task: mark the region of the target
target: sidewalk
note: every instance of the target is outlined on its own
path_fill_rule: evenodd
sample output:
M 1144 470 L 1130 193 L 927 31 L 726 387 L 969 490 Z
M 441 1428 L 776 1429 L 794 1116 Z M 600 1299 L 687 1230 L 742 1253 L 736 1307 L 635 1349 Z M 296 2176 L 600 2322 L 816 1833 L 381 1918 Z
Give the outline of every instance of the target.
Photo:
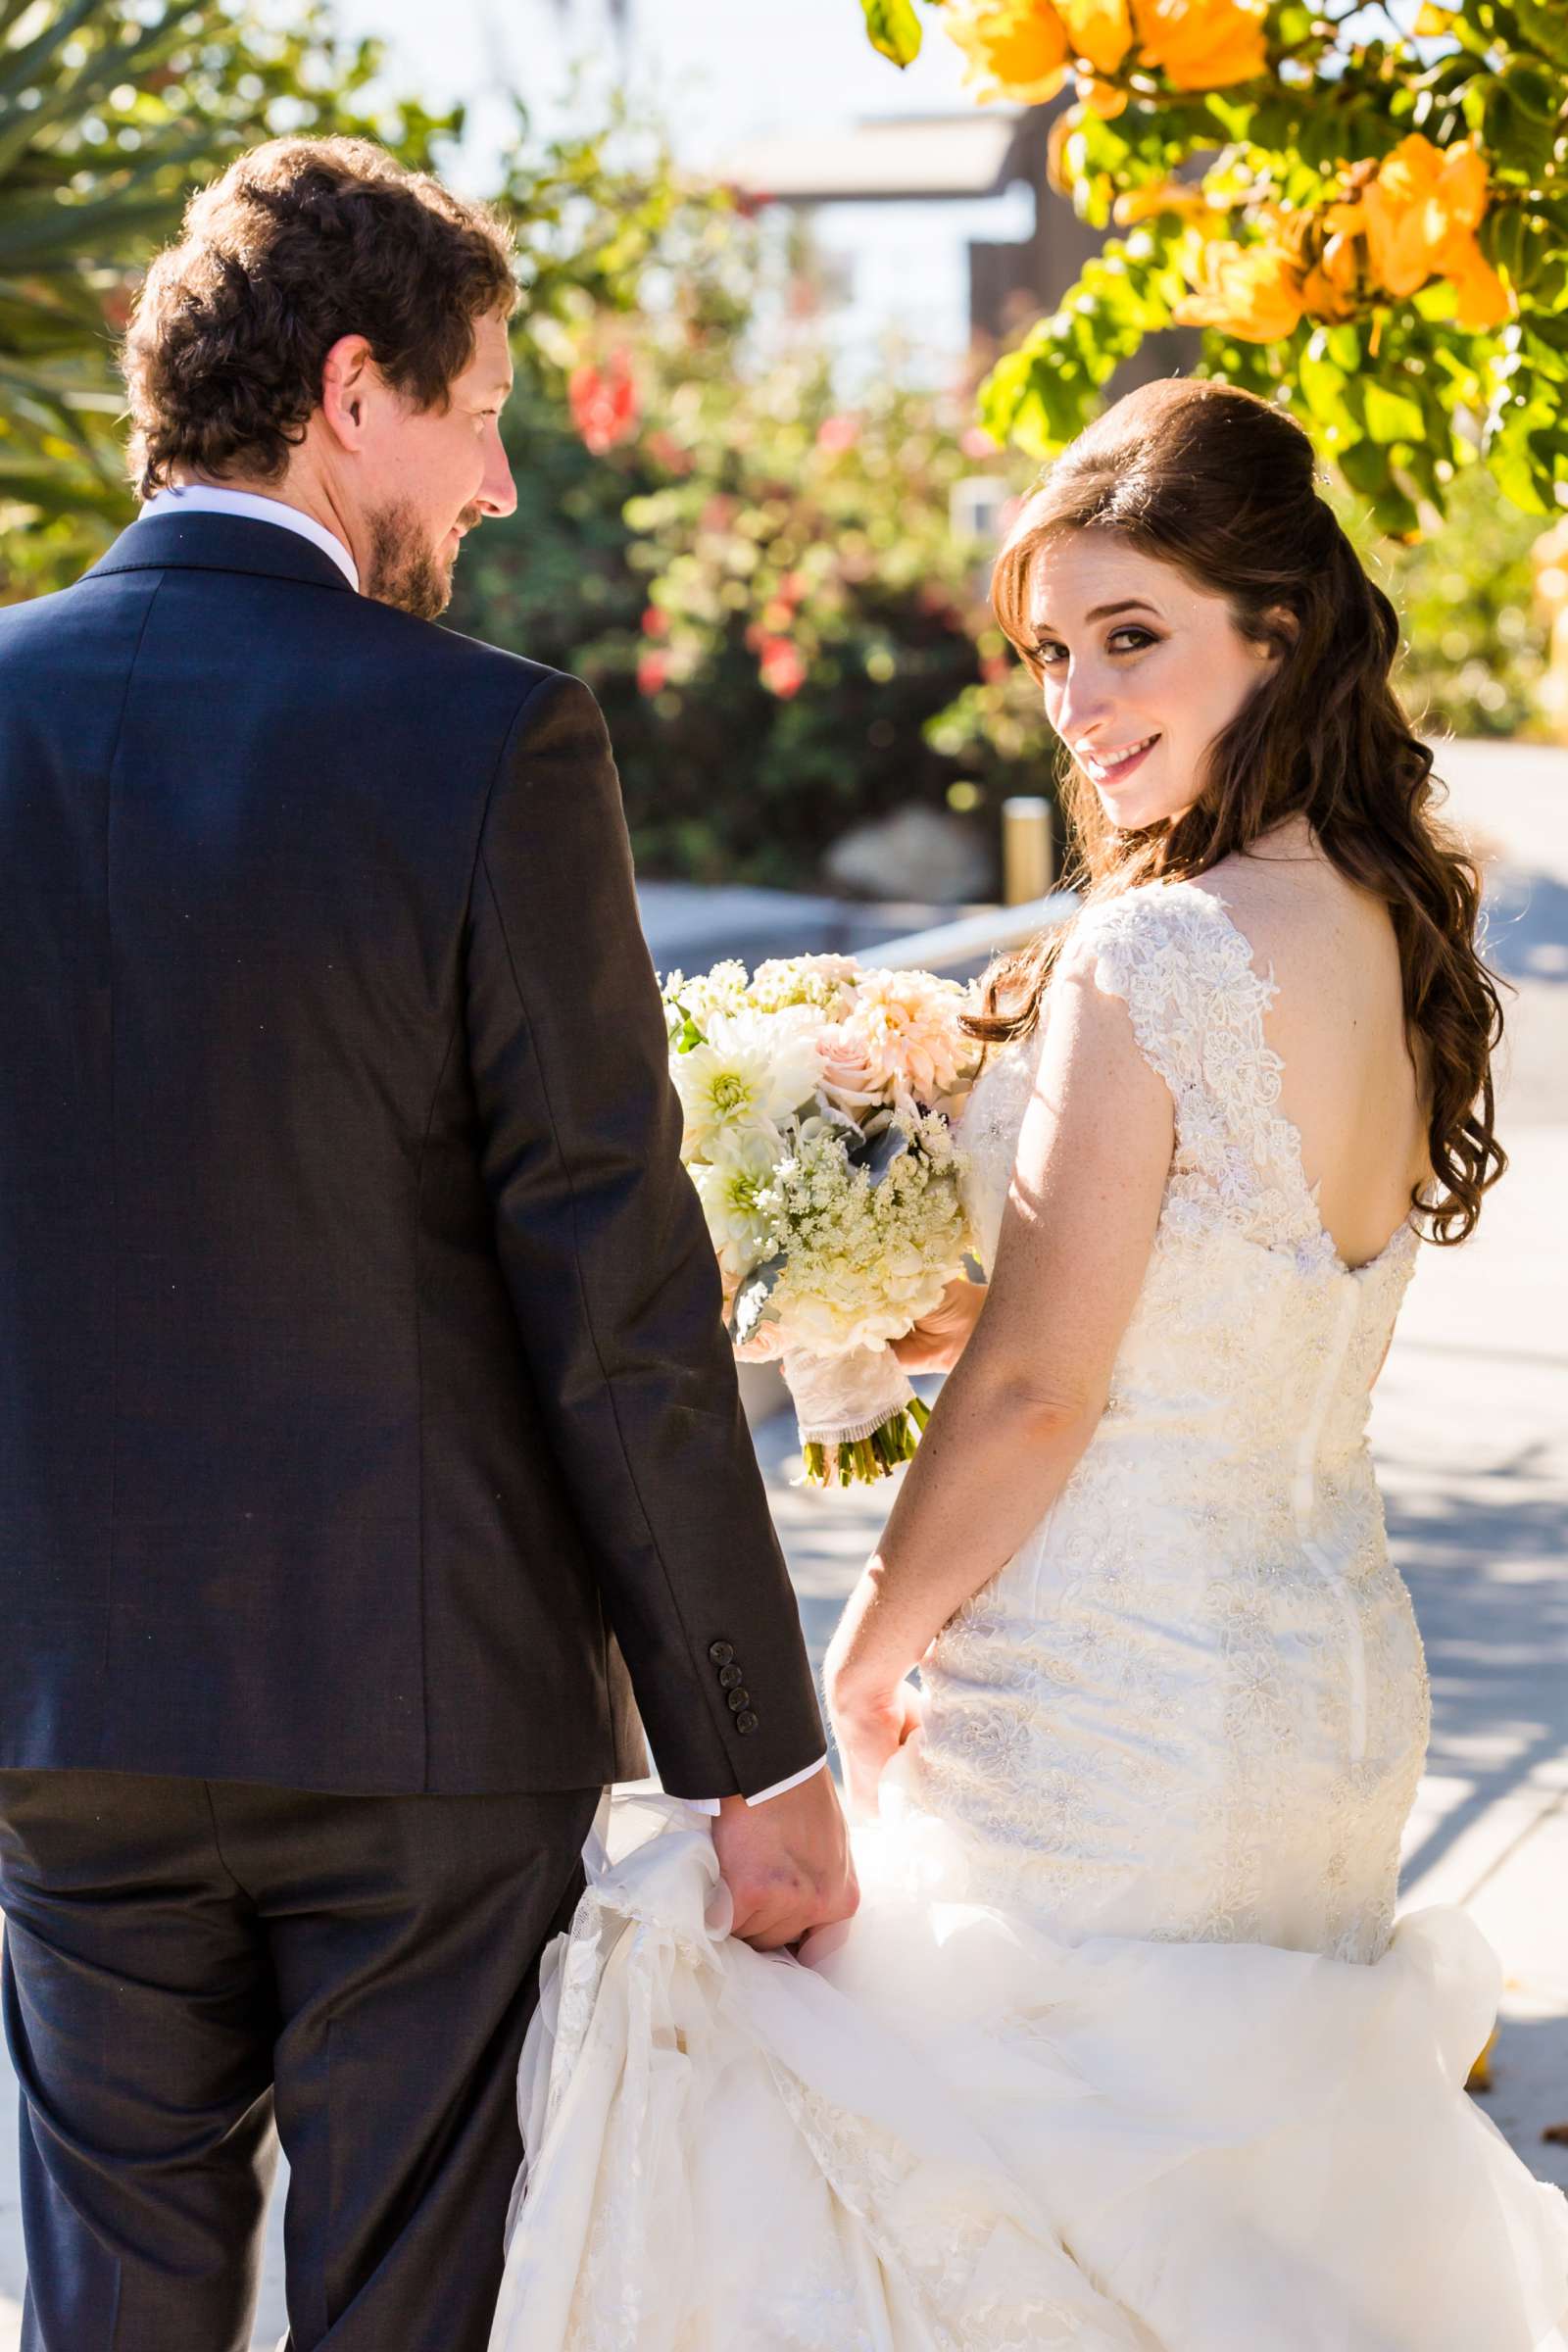
M 1372 1428 L 1395 1556 L 1411 1589 L 1426 1643 L 1435 1704 L 1430 1763 L 1407 1838 L 1404 1906 L 1454 1901 L 1470 1911 L 1500 1953 L 1506 1981 L 1494 2090 L 1483 2104 L 1537 2175 L 1568 2187 L 1568 2146 L 1543 2144 L 1543 2127 L 1568 2121 L 1568 752 L 1465 744 L 1446 751 L 1439 767 L 1453 786 L 1453 815 L 1495 849 L 1489 892 L 1494 962 L 1518 983 L 1499 1123 L 1514 1168 L 1488 1203 L 1476 1241 L 1458 1251 L 1425 1250 L 1375 1400 Z M 886 1513 L 884 1497 L 812 1494 L 794 1486 L 794 1427 L 781 1417 L 758 1432 L 759 1447 L 816 1659 Z M 16 2352 L 23 2273 L 13 2132 L 0 2122 L 0 2352 Z M 270 2350 L 282 2331 L 279 2198 L 274 2201 L 256 2345 Z M 0 2118 L 14 2097 L 0 2058 Z

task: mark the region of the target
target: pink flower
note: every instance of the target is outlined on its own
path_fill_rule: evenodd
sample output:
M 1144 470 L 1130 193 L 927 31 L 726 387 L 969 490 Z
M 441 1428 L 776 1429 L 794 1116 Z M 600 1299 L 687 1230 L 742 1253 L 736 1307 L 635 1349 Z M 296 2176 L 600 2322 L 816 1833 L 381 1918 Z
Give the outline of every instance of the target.
M 760 644 L 760 680 L 768 691 L 783 699 L 791 699 L 806 681 L 807 666 L 799 650 L 790 640 L 780 637 L 764 637 Z
M 919 971 L 870 970 L 861 979 L 855 1008 L 844 1026 L 857 1047 L 861 1047 L 873 1083 L 891 1087 L 902 1106 L 909 1101 L 928 1105 L 953 1092 L 976 1057 L 977 1048 L 957 1026 L 965 999 L 961 987 Z
M 651 638 L 659 638 L 667 634 L 669 625 L 667 613 L 660 607 L 650 605 L 644 609 L 641 620 L 642 633 Z
M 873 1066 L 871 1050 L 865 1035 L 845 1021 L 825 1025 L 816 1041 L 821 1062 L 821 1089 L 835 1106 L 853 1117 L 867 1106 L 886 1100 L 886 1085 Z
M 858 440 L 860 428 L 858 419 L 852 415 L 842 414 L 828 417 L 819 425 L 816 436 L 817 447 L 831 454 L 841 454 L 853 448 Z
M 662 652 L 650 650 L 644 652 L 638 660 L 636 674 L 638 691 L 646 698 L 653 698 L 662 690 L 667 681 L 668 671 L 667 657 Z

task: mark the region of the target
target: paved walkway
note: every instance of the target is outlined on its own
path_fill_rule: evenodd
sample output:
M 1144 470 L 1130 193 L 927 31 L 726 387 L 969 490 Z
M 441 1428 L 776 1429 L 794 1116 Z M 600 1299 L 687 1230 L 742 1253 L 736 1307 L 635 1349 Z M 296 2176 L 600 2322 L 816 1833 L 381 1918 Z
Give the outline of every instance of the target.
M 1490 2112 L 1537 2173 L 1568 2187 L 1568 2146 L 1544 2144 L 1543 2128 L 1568 2120 L 1568 1257 L 1562 1231 L 1568 1193 L 1568 754 L 1469 744 L 1439 762 L 1454 786 L 1454 815 L 1491 848 L 1494 961 L 1519 983 L 1500 1126 L 1515 1167 L 1489 1203 L 1476 1242 L 1457 1252 L 1425 1251 L 1375 1401 L 1373 1432 L 1396 1557 L 1410 1586 L 1425 1638 L 1434 1692 L 1432 1758 L 1406 1842 L 1405 1904 L 1453 1900 L 1470 1910 L 1500 1952 L 1507 1982 Z M 794 1432 L 782 1418 L 763 1426 L 758 1441 L 816 1656 L 883 1516 L 877 1499 L 811 1494 L 791 1485 Z M 10 2132 L 0 2135 L 0 2352 L 15 2352 L 23 2267 Z M 275 2204 L 256 2347 L 272 2347 L 283 2328 L 277 2208 Z

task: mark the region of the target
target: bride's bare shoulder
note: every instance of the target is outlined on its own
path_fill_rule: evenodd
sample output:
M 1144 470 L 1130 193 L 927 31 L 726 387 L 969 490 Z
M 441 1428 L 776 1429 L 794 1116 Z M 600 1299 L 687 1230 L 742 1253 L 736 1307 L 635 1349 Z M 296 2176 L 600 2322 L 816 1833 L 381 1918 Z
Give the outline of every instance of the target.
M 1303 818 L 1288 822 L 1244 851 L 1228 856 L 1195 879 L 1193 886 L 1218 897 L 1253 947 L 1254 960 L 1262 967 L 1281 957 L 1298 967 L 1332 963 L 1360 943 L 1373 951 L 1379 934 L 1391 931 L 1387 910 L 1377 899 L 1346 878 L 1325 855 Z

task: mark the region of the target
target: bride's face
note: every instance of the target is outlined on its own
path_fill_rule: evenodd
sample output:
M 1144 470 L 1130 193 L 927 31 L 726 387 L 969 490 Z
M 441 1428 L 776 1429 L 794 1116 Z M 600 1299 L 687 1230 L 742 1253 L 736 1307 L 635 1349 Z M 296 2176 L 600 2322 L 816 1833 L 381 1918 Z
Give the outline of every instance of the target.
M 1202 793 L 1210 748 L 1258 685 L 1276 652 L 1242 635 L 1222 595 L 1200 590 L 1179 568 L 1133 548 L 1113 533 L 1090 528 L 1061 530 L 1045 543 L 1032 568 L 1032 619 L 1048 718 L 1097 791 L 1107 820 L 1120 831 L 1138 830 L 1184 813 Z

